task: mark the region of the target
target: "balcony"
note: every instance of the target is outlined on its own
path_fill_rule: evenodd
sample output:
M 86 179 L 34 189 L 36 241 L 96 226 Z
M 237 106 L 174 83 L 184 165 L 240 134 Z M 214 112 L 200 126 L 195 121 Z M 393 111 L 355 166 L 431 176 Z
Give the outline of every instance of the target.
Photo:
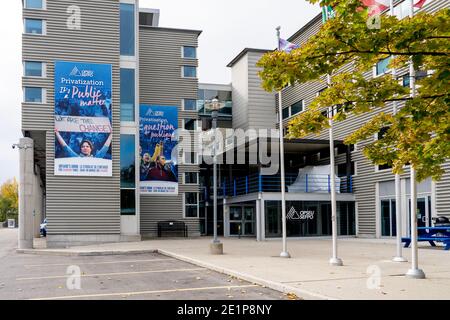
M 223 182 L 218 195 L 225 197 L 232 197 L 254 193 L 263 192 L 270 192 L 277 193 L 281 192 L 281 182 L 280 175 L 265 176 L 257 174 L 253 174 L 245 177 L 240 177 Z M 287 193 L 331 193 L 332 188 L 330 175 L 306 175 L 301 177 L 297 174 L 285 174 L 285 185 Z M 337 193 L 353 193 L 353 176 L 336 178 L 335 184 Z

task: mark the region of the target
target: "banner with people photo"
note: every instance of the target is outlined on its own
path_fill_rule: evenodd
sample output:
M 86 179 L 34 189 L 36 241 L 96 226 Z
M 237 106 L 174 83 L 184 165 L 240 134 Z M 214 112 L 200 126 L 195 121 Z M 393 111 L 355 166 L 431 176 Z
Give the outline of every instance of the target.
M 178 108 L 173 106 L 154 106 L 140 105 L 140 193 L 144 195 L 167 195 L 169 196 L 178 195 L 177 140 L 175 136 L 178 125 Z
M 112 176 L 112 153 L 111 149 L 112 135 L 112 66 L 108 64 L 97 64 L 78 62 L 55 61 L 55 155 L 54 174 L 64 176 Z

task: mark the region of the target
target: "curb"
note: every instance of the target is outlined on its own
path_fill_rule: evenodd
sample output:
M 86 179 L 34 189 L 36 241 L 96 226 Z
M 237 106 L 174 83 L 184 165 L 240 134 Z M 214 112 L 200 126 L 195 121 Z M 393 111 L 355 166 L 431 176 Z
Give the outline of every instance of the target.
M 60 256 L 68 256 L 72 257 L 77 256 L 98 256 L 121 255 L 143 254 L 152 253 L 158 253 L 158 249 L 138 250 L 119 250 L 113 251 L 115 250 L 103 251 L 85 251 L 87 252 L 77 251 L 71 252 L 59 250 L 50 250 L 28 249 L 16 249 L 16 253 L 27 254 L 43 255 Z
M 164 250 L 158 249 L 157 252 L 163 255 L 196 265 L 219 273 L 224 274 L 238 278 L 249 282 L 255 284 L 275 290 L 286 294 L 293 293 L 299 297 L 299 298 L 305 295 L 312 297 L 307 300 L 314 299 L 312 298 L 323 300 L 340 300 L 337 298 L 328 296 L 304 290 L 288 285 L 277 282 L 267 280 L 247 274 L 238 272 L 230 269 L 220 267 L 191 258 L 177 254 Z

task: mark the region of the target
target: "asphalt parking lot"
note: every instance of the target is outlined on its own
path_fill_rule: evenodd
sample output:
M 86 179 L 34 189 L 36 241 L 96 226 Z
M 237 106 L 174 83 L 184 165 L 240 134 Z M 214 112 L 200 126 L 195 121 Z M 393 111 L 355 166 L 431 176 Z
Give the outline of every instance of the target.
M 122 300 L 223 300 L 270 300 L 289 299 L 286 295 L 276 291 L 256 285 L 171 258 L 158 254 L 143 254 L 100 256 L 48 256 L 24 254 L 11 252 L 2 258 L 0 277 L 0 299 L 15 299 L 62 300 L 72 299 L 81 300 L 87 299 L 103 300 L 107 299 Z

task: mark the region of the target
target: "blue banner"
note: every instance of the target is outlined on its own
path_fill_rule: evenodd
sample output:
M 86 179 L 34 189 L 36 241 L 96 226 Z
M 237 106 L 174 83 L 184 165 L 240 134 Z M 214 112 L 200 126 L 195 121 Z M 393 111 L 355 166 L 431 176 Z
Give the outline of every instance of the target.
M 55 166 L 54 171 L 55 175 L 84 176 L 112 176 L 112 157 L 111 153 L 112 131 L 112 66 L 108 64 L 97 64 L 78 62 L 55 61 Z
M 140 156 L 141 160 L 140 167 L 140 193 L 150 195 L 178 195 L 177 140 L 175 136 L 178 125 L 178 108 L 174 106 L 154 106 L 140 105 Z

